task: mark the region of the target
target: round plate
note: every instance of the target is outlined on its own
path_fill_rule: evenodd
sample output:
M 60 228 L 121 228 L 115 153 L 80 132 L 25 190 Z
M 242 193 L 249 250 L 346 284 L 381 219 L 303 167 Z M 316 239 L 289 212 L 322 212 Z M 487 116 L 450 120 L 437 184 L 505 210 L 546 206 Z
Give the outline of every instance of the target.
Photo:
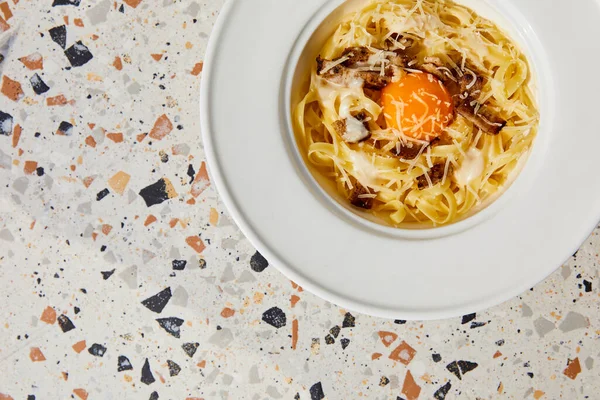
M 600 140 L 595 119 L 599 108 L 600 83 L 591 70 L 578 64 L 597 65 L 600 60 L 596 38 L 600 37 L 600 6 L 596 0 L 579 0 L 576 8 L 568 2 L 549 2 L 545 0 L 458 0 L 497 23 L 520 43 L 530 58 L 540 94 L 541 125 L 530 157 L 516 181 L 478 224 L 468 224 L 465 229 L 451 229 L 441 234 L 403 235 L 401 231 L 371 226 L 342 211 L 324 193 L 301 160 L 290 132 L 289 116 L 291 77 L 307 41 L 327 16 L 345 1 L 337 0 L 230 0 L 224 7 L 213 32 L 206 55 L 201 92 L 201 118 L 204 144 L 214 183 L 237 224 L 257 249 L 288 277 L 319 296 L 352 310 L 388 318 L 411 319 L 435 319 L 467 314 L 502 302 L 538 283 L 575 252 L 600 219 L 600 178 L 595 174 Z M 357 4 L 369 0 L 350 0 Z

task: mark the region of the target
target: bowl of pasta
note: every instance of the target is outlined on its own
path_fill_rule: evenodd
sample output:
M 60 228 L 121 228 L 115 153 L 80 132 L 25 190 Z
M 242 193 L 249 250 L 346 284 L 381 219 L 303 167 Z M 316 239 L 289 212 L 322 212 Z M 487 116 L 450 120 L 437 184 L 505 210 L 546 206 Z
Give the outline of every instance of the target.
M 583 0 L 579 7 L 556 8 L 538 0 L 307 0 L 301 4 L 288 0 L 270 3 L 228 1 L 211 36 L 201 88 L 201 116 L 204 143 L 213 179 L 232 216 L 246 236 L 268 260 L 290 278 L 322 297 L 347 308 L 390 318 L 433 319 L 469 313 L 501 302 L 541 281 L 574 252 L 600 219 L 600 186 L 597 178 L 581 175 L 595 166 L 595 144 L 600 144 L 590 117 L 599 102 L 593 94 L 599 83 L 573 71 L 572 59 L 583 49 L 594 46 L 593 36 L 600 33 L 600 8 L 595 0 Z M 557 23 L 572 25 L 579 19 L 577 35 L 569 40 L 554 29 Z M 240 46 L 241 37 L 251 40 L 252 46 Z

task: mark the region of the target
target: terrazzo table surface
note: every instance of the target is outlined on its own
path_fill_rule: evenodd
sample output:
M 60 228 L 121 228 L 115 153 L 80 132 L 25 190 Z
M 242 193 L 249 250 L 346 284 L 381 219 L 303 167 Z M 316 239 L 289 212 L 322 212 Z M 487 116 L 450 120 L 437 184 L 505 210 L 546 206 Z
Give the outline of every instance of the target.
M 137 0 L 0 0 L 0 41 L 2 88 L 0 98 L 0 399 L 357 399 L 496 399 L 600 399 L 600 375 L 599 258 L 600 240 L 596 231 L 561 269 L 526 293 L 490 310 L 446 321 L 422 322 L 390 321 L 352 313 L 312 296 L 268 265 L 236 228 L 209 180 L 200 136 L 198 101 L 204 50 L 223 1 Z

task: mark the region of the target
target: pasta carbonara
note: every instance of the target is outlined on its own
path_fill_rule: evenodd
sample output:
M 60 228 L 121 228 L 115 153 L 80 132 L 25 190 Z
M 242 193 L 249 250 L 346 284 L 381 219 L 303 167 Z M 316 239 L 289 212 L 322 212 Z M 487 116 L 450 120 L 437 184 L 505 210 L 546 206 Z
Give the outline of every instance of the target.
M 493 23 L 465 7 L 448 0 L 373 0 L 357 12 L 345 18 L 323 47 L 311 71 L 309 90 L 293 112 L 297 140 L 309 163 L 321 174 L 334 182 L 339 192 L 355 207 L 367 210 L 386 223 L 398 227 L 414 224 L 436 226 L 451 223 L 470 215 L 507 186 L 525 158 L 536 135 L 539 116 L 531 89 L 528 62 L 518 46 Z

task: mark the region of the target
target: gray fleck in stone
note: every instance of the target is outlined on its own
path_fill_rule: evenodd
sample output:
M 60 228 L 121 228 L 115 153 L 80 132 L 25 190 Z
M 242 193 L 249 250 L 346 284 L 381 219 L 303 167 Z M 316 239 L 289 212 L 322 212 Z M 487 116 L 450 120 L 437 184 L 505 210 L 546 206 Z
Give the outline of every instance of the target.
M 227 328 L 225 328 L 216 331 L 209 339 L 209 343 L 213 344 L 219 347 L 224 348 L 228 346 L 232 342 L 234 338 L 231 330 Z
M 253 274 L 246 270 L 245 269 L 237 280 L 238 283 L 244 283 L 257 281 Z
M 533 394 L 534 390 L 533 388 L 529 388 L 525 393 L 523 397 L 524 398 L 528 398 L 529 396 Z
M 222 383 L 226 386 L 230 386 L 233 381 L 233 376 L 232 376 L 228 374 L 224 374 L 222 378 Z
M 594 363 L 594 359 L 591 357 L 587 357 L 584 362 L 585 365 L 588 370 L 589 370 L 593 369 Z
M 282 398 L 282 395 L 276 390 L 278 389 L 273 386 L 268 386 L 266 391 L 268 395 L 272 398 L 278 399 Z
M 249 383 L 252 384 L 256 384 L 261 382 L 261 380 L 259 376 L 258 367 L 255 365 L 251 367 L 249 371 Z
M 170 215 L 172 212 L 171 208 L 167 205 L 165 205 L 160 212 L 160 215 L 166 216 L 164 215 Z
M 155 248 L 159 249 L 163 247 L 163 246 L 155 237 L 152 241 L 152 244 Z
M 183 286 L 179 286 L 174 290 L 171 302 L 175 305 L 183 307 L 187 307 L 189 295 L 185 288 Z
M 22 177 L 15 179 L 12 186 L 16 191 L 24 195 L 29 183 L 29 179 L 26 177 Z
M 130 204 L 134 202 L 137 198 L 138 196 L 136 192 L 131 189 L 129 189 L 128 192 L 128 203 Z
M 0 239 L 2 239 L 6 241 L 14 241 L 14 237 L 8 229 L 4 229 L 0 231 Z
M 220 283 L 221 281 L 222 283 L 231 281 L 235 279 L 235 276 L 233 272 L 232 266 L 229 263 L 224 269 L 220 279 Z
M 534 327 L 536 331 L 540 337 L 543 337 L 550 332 L 555 329 L 555 324 L 542 317 L 540 317 L 534 321 Z
M 523 303 L 522 306 L 522 316 L 525 317 L 531 317 L 533 314 L 532 310 L 527 304 Z
M 172 246 L 170 250 L 169 257 L 169 258 L 176 259 L 180 259 L 181 257 L 179 250 L 174 246 Z
M 205 381 L 206 384 L 212 384 L 216 379 L 219 373 L 219 370 L 215 368 L 206 378 Z
M 529 337 L 533 335 L 533 330 L 529 329 L 528 328 L 525 332 L 525 334 L 528 338 Z
M 10 169 L 12 164 L 12 160 L 11 156 L 5 153 L 0 149 L 0 168 Z
M 95 6 L 88 10 L 86 13 L 92 25 L 96 25 L 103 22 L 107 21 L 107 15 L 110 9 L 111 5 L 110 0 L 103 0 Z
M 571 270 L 569 266 L 567 265 L 563 265 L 561 268 L 561 274 L 563 278 L 564 279 L 566 280 L 571 274 Z
M 12 193 L 11 198 L 14 203 L 14 204 L 19 205 L 22 203 L 21 199 L 17 194 L 13 194 Z
M 146 264 L 150 261 L 155 258 L 156 254 L 148 250 L 144 249 L 143 248 L 142 255 L 143 263 Z
M 182 155 L 185 156 L 189 155 L 190 150 L 190 146 L 188 144 L 184 143 L 180 143 L 173 146 L 173 149 L 175 149 L 178 155 Z
M 208 38 L 208 34 L 205 32 L 200 32 L 198 36 L 200 36 L 198 37 L 202 39 L 206 39 Z
M 130 94 L 135 95 L 139 94 L 141 91 L 141 85 L 137 82 L 133 82 L 132 84 L 127 87 L 127 90 Z
M 368 367 L 363 371 L 363 375 L 368 376 L 373 376 L 373 373 L 370 367 Z
M 116 262 L 117 260 L 113 252 L 112 251 L 108 251 L 110 252 L 106 253 L 104 257 L 103 257 L 105 261 L 112 264 Z
M 225 238 L 227 239 L 223 239 L 221 243 L 221 247 L 224 249 L 234 249 L 238 241 L 232 238 Z
M 86 238 L 87 238 L 91 237 L 93 232 L 94 232 L 94 227 L 90 224 L 88 224 L 85 229 L 83 233 L 83 237 Z
M 92 208 L 91 202 L 86 202 L 81 204 L 77 207 L 77 211 L 84 214 L 91 214 Z
M 227 286 L 223 288 L 224 291 L 232 296 L 240 298 L 245 291 L 243 288 L 240 288 L 236 286 Z
M 185 13 L 195 18 L 200 10 L 200 7 L 198 3 L 196 2 L 192 2 L 187 8 L 185 11 Z
M 33 327 L 37 327 L 38 326 L 39 318 L 35 316 L 32 316 L 31 319 L 31 324 Z
M 266 330 L 264 331 L 258 332 L 256 335 L 261 338 L 264 339 L 266 340 L 264 341 L 268 341 L 271 337 L 273 333 L 271 330 Z
M 564 332 L 568 332 L 579 329 L 583 328 L 587 328 L 589 325 L 589 320 L 584 316 L 576 312 L 570 311 L 566 317 L 559 326 L 559 329 Z
M 395 375 L 391 375 L 393 376 L 389 376 L 390 382 L 390 389 L 395 389 L 399 388 L 399 380 L 397 376 Z
M 552 348 L 555 353 L 560 351 L 560 346 L 558 345 L 553 345 Z
M 44 177 L 44 182 L 45 186 L 49 189 L 52 189 L 54 180 L 53 179 L 52 177 L 47 174 L 45 174 Z
M 136 289 L 137 287 L 137 271 L 138 267 L 135 265 L 132 266 L 126 269 L 118 275 L 127 285 L 130 289 Z

